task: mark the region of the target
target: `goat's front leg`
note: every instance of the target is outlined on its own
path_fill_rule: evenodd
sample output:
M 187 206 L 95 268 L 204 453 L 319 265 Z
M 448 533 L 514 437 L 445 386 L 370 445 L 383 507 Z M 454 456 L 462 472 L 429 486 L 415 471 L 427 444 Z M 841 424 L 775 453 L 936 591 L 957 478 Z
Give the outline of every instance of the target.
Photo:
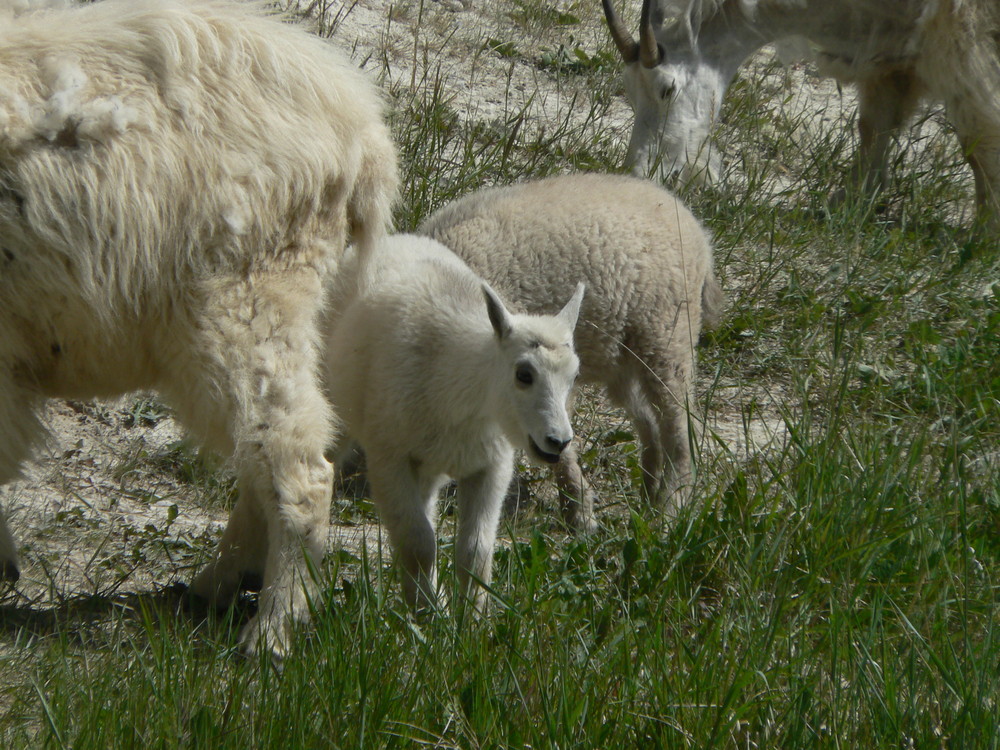
M 1 512 L 0 514 L 0 581 L 15 583 L 20 579 L 20 572 L 16 542 Z
M 565 448 L 554 470 L 558 487 L 562 514 L 566 523 L 579 534 L 588 535 L 599 529 L 594 510 L 594 494 L 581 469 L 577 448 L 578 438 L 574 438 L 570 445 Z
M 0 367 L 0 425 L 4 425 L 0 433 L 0 486 L 15 478 L 34 447 L 43 441 L 44 429 L 38 417 L 39 398 L 26 388 L 21 387 L 10 373 Z M 3 514 L 0 510 L 0 581 L 17 582 L 20 576 L 20 567 L 16 541 Z
M 456 566 L 459 585 L 462 595 L 473 604 L 475 611 L 479 614 L 484 614 L 487 608 L 488 596 L 486 588 L 491 581 L 494 548 L 504 495 L 513 473 L 513 450 L 505 449 L 488 468 L 458 481 L 458 492 L 456 552 Z

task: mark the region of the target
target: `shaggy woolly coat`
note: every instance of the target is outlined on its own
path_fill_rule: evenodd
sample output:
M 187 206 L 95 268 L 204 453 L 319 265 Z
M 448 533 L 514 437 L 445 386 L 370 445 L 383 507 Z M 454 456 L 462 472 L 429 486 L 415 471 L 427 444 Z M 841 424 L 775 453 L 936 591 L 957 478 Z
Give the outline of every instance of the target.
M 722 295 L 714 275 L 711 239 L 689 210 L 672 194 L 647 181 L 620 175 L 578 174 L 479 191 L 447 205 L 425 220 L 418 230 L 448 246 L 519 309 L 535 314 L 551 312 L 556 301 L 567 298 L 579 280 L 587 287 L 574 340 L 581 363 L 580 381 L 604 384 L 612 400 L 629 411 L 644 445 L 645 486 L 648 496 L 663 502 L 690 477 L 690 459 L 687 410 L 693 395 L 696 347 L 703 323 L 712 324 L 721 312 Z M 557 470 L 567 516 L 580 529 L 594 528 L 592 497 L 585 485 L 574 450 L 566 450 Z
M 397 185 L 395 152 L 382 118 L 382 103 L 372 84 L 329 44 L 275 18 L 258 5 L 208 0 L 108 0 L 98 3 L 13 16 L 0 27 L 0 482 L 8 481 L 44 434 L 37 416 L 42 397 L 103 397 L 136 389 L 158 388 L 185 424 L 217 451 L 235 456 L 243 493 L 216 560 L 196 582 L 195 591 L 223 603 L 234 594 L 241 571 L 264 573 L 261 613 L 243 637 L 252 646 L 260 636 L 280 652 L 288 619 L 304 616 L 307 567 L 303 553 L 320 554 L 330 488 L 330 470 L 322 455 L 330 433 L 330 412 L 315 383 L 316 317 L 323 300 L 323 281 L 336 264 L 349 234 L 363 249 L 384 232 Z M 16 552 L 0 532 L 0 562 L 9 579 L 18 575 Z

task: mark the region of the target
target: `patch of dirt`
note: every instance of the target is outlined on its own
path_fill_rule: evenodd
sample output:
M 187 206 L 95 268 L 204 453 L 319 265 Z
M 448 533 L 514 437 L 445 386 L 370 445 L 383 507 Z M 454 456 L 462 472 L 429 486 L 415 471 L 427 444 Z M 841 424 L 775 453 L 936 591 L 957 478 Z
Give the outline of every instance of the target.
M 109 402 L 50 402 L 44 417 L 51 430 L 51 441 L 25 468 L 23 479 L 0 488 L 0 501 L 21 551 L 21 578 L 16 588 L 19 597 L 27 600 L 113 592 L 128 579 L 128 588 L 146 588 L 168 582 L 162 579 L 163 566 L 186 571 L 221 531 L 227 513 L 220 505 L 205 507 L 200 488 L 178 475 L 176 469 L 183 431 L 168 415 L 158 415 L 154 420 L 135 419 L 136 404 L 149 404 L 148 399 L 131 397 Z

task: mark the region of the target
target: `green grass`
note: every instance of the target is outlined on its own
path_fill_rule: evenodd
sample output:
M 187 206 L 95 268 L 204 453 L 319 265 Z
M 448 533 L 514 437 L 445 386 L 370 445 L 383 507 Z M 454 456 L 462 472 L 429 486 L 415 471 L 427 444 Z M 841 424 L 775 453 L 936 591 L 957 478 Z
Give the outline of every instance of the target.
M 741 78 L 732 91 L 719 137 L 731 155 L 729 182 L 685 196 L 716 236 L 718 270 L 731 299 L 727 320 L 700 352 L 707 426 L 701 444 L 697 502 L 671 529 L 641 505 L 629 425 L 586 400 L 580 407 L 587 468 L 602 497 L 600 534 L 576 541 L 560 530 L 553 507 L 542 507 L 515 521 L 496 557 L 493 611 L 485 622 L 462 621 L 450 613 L 415 621 L 405 611 L 391 565 L 377 557 L 333 555 L 322 571 L 327 588 L 282 670 L 236 653 L 236 636 L 247 607 L 210 619 L 186 611 L 175 591 L 132 590 L 25 605 L 10 593 L 0 604 L 0 748 L 205 747 L 669 747 L 850 748 L 1000 747 L 1000 305 L 995 242 L 968 234 L 960 218 L 969 200 L 969 178 L 947 132 L 919 154 L 907 153 L 880 203 L 826 210 L 825 195 L 841 184 L 854 144 L 850 130 L 826 128 L 801 138 L 809 113 L 781 115 L 785 88 L 771 79 Z M 404 189 L 396 224 L 405 230 L 450 199 L 480 186 L 567 170 L 615 168 L 624 144 L 602 136 L 618 72 L 577 58 L 581 65 L 538 67 L 555 82 L 593 78 L 596 103 L 540 127 L 528 106 L 509 106 L 496 121 L 469 120 L 449 95 L 435 60 L 423 67 L 415 88 L 392 86 L 392 118 L 403 161 Z M 231 486 L 180 449 L 152 459 L 214 499 L 231 495 Z M 745 456 L 712 428 L 721 420 L 750 430 L 761 415 L 784 427 L 770 447 Z M 551 34 L 557 50 L 571 18 L 518 1 L 511 21 Z M 442 529 L 442 581 L 452 581 L 449 518 Z M 135 420 L 160 419 L 154 403 L 136 402 Z M 360 506 L 350 520 L 373 520 L 371 506 Z M 778 108 L 765 131 L 759 119 Z

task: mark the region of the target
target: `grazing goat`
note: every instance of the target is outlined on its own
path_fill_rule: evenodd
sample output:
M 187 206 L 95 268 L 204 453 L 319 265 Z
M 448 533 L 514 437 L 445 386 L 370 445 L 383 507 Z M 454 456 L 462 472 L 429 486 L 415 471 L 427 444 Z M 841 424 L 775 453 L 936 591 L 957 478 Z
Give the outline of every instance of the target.
M 878 191 L 887 176 L 886 151 L 895 132 L 903 125 L 922 97 L 943 101 L 974 175 L 979 219 L 996 227 L 1000 221 L 1000 4 L 993 0 L 896 0 L 887 3 L 868 0 L 663 0 L 660 4 L 643 0 L 638 43 L 631 36 L 608 0 L 602 0 L 611 35 L 625 62 L 625 90 L 636 115 L 627 159 L 636 174 L 692 182 L 717 178 L 719 157 L 708 141 L 711 127 L 718 117 L 724 93 L 744 59 L 766 44 L 794 37 L 805 38 L 817 48 L 821 72 L 858 86 L 860 147 L 849 187 L 870 193 Z M 665 13 L 679 14 L 673 22 L 665 22 Z
M 383 105 L 373 85 L 329 44 L 266 13 L 260 6 L 210 0 L 110 0 L 81 6 L 13 15 L 0 29 L 0 483 L 10 481 L 44 436 L 38 409 L 47 397 L 89 398 L 155 388 L 174 408 L 179 419 L 213 449 L 234 457 L 241 493 L 214 560 L 194 581 L 191 591 L 223 606 L 236 594 L 242 573 L 263 576 L 259 611 L 240 636 L 246 648 L 284 653 L 292 622 L 308 617 L 308 596 L 314 589 L 310 568 L 324 553 L 333 475 L 323 453 L 332 433 L 332 415 L 317 382 L 319 320 L 326 280 L 342 254 L 348 234 L 365 251 L 386 231 L 397 182 L 395 151 L 382 118 Z M 20 576 L 16 547 L 5 523 L 0 522 L 0 574 L 9 581 Z
M 688 409 L 692 402 L 695 373 L 695 349 L 703 322 L 712 325 L 720 315 L 723 297 L 713 272 L 711 239 L 686 207 L 673 195 L 648 181 L 619 175 L 578 174 L 479 191 L 446 206 L 424 221 L 418 231 L 447 245 L 514 305 L 534 315 L 552 310 L 553 301 L 567 297 L 580 279 L 588 288 L 575 338 L 583 382 L 603 383 L 612 401 L 628 410 L 642 443 L 643 484 L 646 496 L 672 515 L 689 494 L 691 467 Z M 574 446 L 566 449 L 556 469 L 564 513 L 570 524 L 583 531 L 594 530 L 593 497 L 582 476 Z
M 554 463 L 573 437 L 566 404 L 579 367 L 572 338 L 583 293 L 583 284 L 571 288 L 571 299 L 555 317 L 510 314 L 494 291 L 449 250 L 431 239 L 399 234 L 381 243 L 366 264 L 344 262 L 344 270 L 335 278 L 331 297 L 336 300 L 326 332 L 327 387 L 344 425 L 345 438 L 356 440 L 365 451 L 372 495 L 403 570 L 405 599 L 417 610 L 434 606 L 437 597 L 435 525 L 438 492 L 449 477 L 458 483 L 456 565 L 461 591 L 481 613 L 484 609 L 501 506 L 513 472 L 515 447 Z

